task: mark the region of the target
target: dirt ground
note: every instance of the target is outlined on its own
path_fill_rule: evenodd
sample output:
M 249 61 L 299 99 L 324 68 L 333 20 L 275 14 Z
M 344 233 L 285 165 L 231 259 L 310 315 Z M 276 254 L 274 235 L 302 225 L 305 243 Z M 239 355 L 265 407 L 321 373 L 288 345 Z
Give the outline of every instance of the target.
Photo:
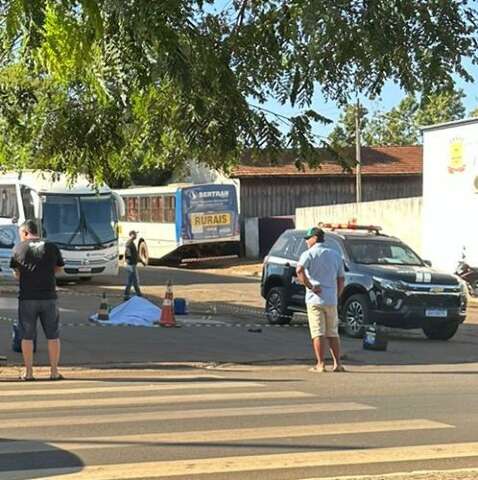
M 224 275 L 254 277 L 260 279 L 262 272 L 263 263 L 256 260 L 240 259 L 233 259 L 231 260 L 225 260 L 221 262 L 213 262 L 201 264 L 191 264 L 185 268 L 193 270 L 200 270 L 205 273 Z

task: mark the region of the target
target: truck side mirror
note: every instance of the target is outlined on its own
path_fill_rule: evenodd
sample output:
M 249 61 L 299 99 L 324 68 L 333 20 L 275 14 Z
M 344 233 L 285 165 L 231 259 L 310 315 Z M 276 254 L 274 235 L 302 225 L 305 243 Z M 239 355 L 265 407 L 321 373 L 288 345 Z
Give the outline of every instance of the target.
M 344 269 L 347 273 L 350 270 L 349 265 L 346 259 L 343 259 Z
M 432 262 L 429 260 L 423 260 L 423 263 L 429 267 L 432 267 Z

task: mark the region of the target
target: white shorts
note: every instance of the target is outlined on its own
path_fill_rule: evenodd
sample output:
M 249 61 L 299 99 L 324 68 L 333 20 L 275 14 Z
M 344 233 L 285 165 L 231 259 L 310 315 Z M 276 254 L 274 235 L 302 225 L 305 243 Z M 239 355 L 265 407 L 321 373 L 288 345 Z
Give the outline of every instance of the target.
M 313 339 L 320 336 L 333 337 L 339 337 L 338 328 L 339 321 L 338 318 L 337 306 L 311 304 L 307 304 L 307 308 L 308 320 L 311 337 Z

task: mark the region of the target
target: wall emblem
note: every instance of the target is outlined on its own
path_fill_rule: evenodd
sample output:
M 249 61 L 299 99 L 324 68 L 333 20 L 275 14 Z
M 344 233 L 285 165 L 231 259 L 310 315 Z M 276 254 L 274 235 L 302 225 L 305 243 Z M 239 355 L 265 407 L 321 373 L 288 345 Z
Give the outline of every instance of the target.
M 462 138 L 453 138 L 450 143 L 449 150 L 449 158 L 448 169 L 449 173 L 459 173 L 464 171 L 466 166 L 464 158 L 464 144 Z

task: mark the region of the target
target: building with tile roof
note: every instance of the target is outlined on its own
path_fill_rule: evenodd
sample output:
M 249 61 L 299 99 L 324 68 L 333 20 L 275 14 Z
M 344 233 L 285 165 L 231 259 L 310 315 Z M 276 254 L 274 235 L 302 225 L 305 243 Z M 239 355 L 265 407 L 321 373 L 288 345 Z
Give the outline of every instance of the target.
M 324 159 L 319 168 L 311 168 L 307 166 L 302 169 L 298 169 L 292 157 L 286 154 L 275 163 L 253 161 L 246 157 L 231 173 L 230 177 L 240 182 L 240 193 L 241 213 L 244 218 L 295 215 L 295 209 L 300 207 L 350 203 L 356 200 L 356 187 L 355 166 L 347 169 L 332 160 L 328 154 L 324 151 Z M 423 152 L 421 146 L 386 146 L 382 147 L 362 147 L 362 200 L 367 201 L 422 196 L 422 158 Z M 352 159 L 352 152 L 346 152 L 344 157 Z M 351 166 L 355 163 L 349 160 Z

